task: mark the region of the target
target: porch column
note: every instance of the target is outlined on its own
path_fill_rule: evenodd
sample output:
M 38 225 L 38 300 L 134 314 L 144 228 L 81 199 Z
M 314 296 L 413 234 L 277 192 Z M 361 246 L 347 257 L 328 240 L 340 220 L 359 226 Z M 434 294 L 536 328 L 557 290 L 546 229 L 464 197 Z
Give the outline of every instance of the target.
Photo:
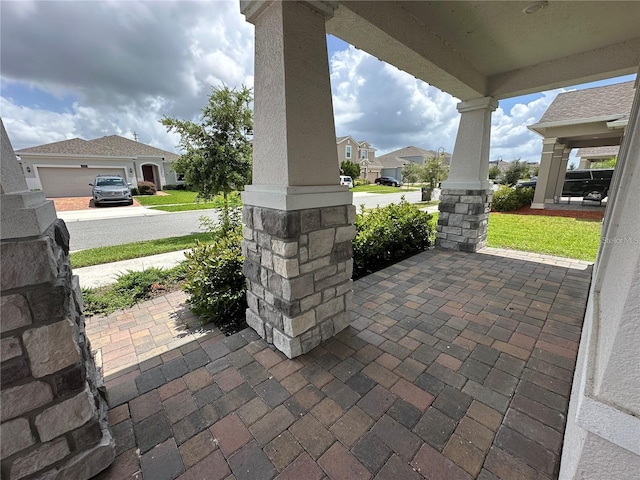
M 562 192 L 568 164 L 568 161 L 571 150 L 570 148 L 563 148 L 558 171 L 558 176 L 556 182 L 556 186 L 554 194 L 554 198 L 562 196 Z
M 1 313 L 1 390 L 0 394 L 1 468 L 3 478 L 61 478 L 88 479 L 107 467 L 115 459 L 115 445 L 107 424 L 107 404 L 104 397 L 102 379 L 96 368 L 84 329 L 83 305 L 77 277 L 72 276 L 69 260 L 69 234 L 63 221 L 57 219 L 53 204 L 40 192 L 30 192 L 3 125 L 0 119 L 1 134 L 0 143 L 0 187 Z
M 352 302 L 352 241 L 355 235 L 355 209 L 348 187 L 340 186 L 326 42 L 325 20 L 334 13 L 329 3 L 276 1 L 270 2 L 241 2 L 242 11 L 250 22 L 255 23 L 255 94 L 253 180 L 243 194 L 244 249 L 245 259 L 244 272 L 247 279 L 247 323 L 267 341 L 292 358 L 309 351 L 347 326 Z
M 457 107 L 461 116 L 448 179 L 442 183 L 437 231 L 436 245 L 442 248 L 473 252 L 485 246 L 488 217 L 492 195 L 492 183 L 488 180 L 491 115 L 498 103 L 492 96 L 460 102 Z
M 533 201 L 531 207 L 534 209 L 544 209 L 544 203 L 553 203 L 556 192 L 561 163 L 564 154 L 565 146 L 559 142 L 557 138 L 544 138 L 538 178 Z

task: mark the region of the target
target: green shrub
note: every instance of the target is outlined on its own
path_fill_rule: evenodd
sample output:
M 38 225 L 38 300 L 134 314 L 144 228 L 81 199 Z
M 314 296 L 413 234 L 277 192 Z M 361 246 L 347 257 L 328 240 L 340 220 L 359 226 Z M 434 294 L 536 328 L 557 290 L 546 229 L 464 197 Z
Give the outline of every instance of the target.
M 163 190 L 186 190 L 188 189 L 186 184 L 166 184 L 165 186 L 164 184 Z
M 358 278 L 387 266 L 392 263 L 411 255 L 427 249 L 433 244 L 435 237 L 435 229 L 431 215 L 418 209 L 415 205 L 410 204 L 403 199 L 400 204 L 393 204 L 358 214 L 355 222 L 357 233 L 353 243 L 354 253 L 354 278 Z
M 141 195 L 154 195 L 156 192 L 156 187 L 154 183 L 153 182 L 141 181 L 143 182 L 138 182 L 138 188 L 137 186 L 138 194 Z
M 516 210 L 526 205 L 530 205 L 533 199 L 534 193 L 534 189 L 529 187 L 521 188 L 515 188 L 506 186 L 502 186 L 494 193 L 492 203 L 492 209 L 499 212 Z
M 136 196 L 139 195 L 139 192 L 137 187 L 131 187 L 131 192 L 132 196 Z
M 243 272 L 243 257 L 241 251 L 241 235 L 237 230 L 211 244 L 204 244 L 198 243 L 190 252 L 186 253 L 186 280 L 182 288 L 189 295 L 188 302 L 192 311 L 205 322 L 211 321 L 223 331 L 231 325 L 244 324 L 245 312 L 247 307 L 245 295 L 246 284 Z
M 371 182 L 367 179 L 359 178 L 355 178 L 354 180 L 353 178 L 354 184 L 354 186 L 367 185 L 369 185 Z

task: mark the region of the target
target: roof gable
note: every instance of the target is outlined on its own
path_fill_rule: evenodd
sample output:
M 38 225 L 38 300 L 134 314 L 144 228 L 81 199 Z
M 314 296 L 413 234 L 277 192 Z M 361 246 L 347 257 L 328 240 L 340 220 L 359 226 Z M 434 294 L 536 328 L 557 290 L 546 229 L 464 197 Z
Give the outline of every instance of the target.
M 583 119 L 600 118 L 608 116 L 622 118 L 630 113 L 634 95 L 634 81 L 562 93 L 560 93 L 549 106 L 537 124 Z

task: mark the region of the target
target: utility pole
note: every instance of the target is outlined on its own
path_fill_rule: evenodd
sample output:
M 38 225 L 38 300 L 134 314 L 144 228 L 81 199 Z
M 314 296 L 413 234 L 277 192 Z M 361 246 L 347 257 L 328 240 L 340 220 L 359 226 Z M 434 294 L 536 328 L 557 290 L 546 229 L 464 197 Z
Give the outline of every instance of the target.
M 133 134 L 134 140 L 135 141 L 137 142 L 138 140 L 138 136 L 136 132 L 134 130 Z

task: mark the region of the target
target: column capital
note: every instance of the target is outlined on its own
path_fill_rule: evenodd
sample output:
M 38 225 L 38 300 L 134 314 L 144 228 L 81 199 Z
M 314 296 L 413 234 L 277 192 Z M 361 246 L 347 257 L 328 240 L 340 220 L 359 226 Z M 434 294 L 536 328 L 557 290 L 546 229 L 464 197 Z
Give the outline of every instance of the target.
M 251 23 L 255 23 L 255 20 L 271 5 L 282 0 L 240 0 L 240 12 L 245 15 L 247 21 Z M 316 1 L 305 0 L 297 2 L 305 5 L 313 11 L 322 15 L 327 20 L 333 17 L 335 11 L 338 7 L 338 1 L 326 0 L 318 0 Z
M 482 97 L 480 98 L 472 99 L 461 102 L 457 104 L 457 110 L 461 113 L 463 113 L 476 110 L 485 109 L 489 110 L 491 112 L 495 111 L 498 105 L 498 100 L 492 97 Z

